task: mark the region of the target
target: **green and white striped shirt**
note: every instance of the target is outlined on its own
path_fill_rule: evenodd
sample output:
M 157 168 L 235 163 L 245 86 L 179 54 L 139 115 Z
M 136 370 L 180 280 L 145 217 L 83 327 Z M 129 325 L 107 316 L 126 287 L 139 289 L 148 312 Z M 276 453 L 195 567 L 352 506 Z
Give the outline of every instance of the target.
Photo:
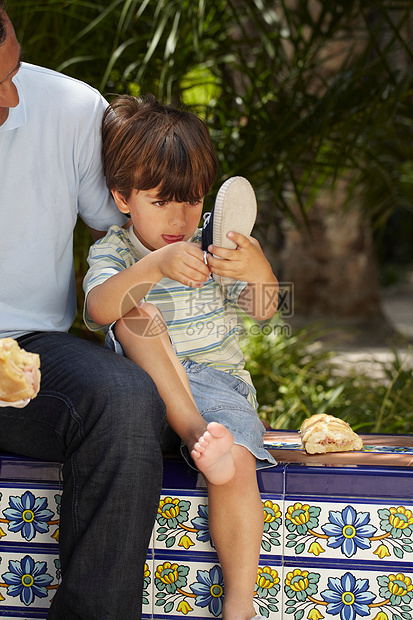
M 240 327 L 238 322 L 237 299 L 247 283 L 238 281 L 225 291 L 211 278 L 200 288 L 189 287 L 168 278 L 161 279 L 145 297 L 145 301 L 154 304 L 161 312 L 167 325 L 170 338 L 178 357 L 181 361 L 188 359 L 211 366 L 216 369 L 236 375 L 250 386 L 250 396 L 248 400 L 256 407 L 255 391 L 250 375 L 245 369 L 245 360 L 239 344 Z M 104 237 L 96 242 L 91 248 L 88 257 L 89 269 L 85 277 L 83 285 L 86 296 L 88 292 L 111 276 L 131 266 L 150 252 L 139 240 L 134 233 L 132 225 L 127 229 L 117 226 L 112 226 Z M 85 304 L 84 319 L 89 329 L 96 331 L 109 327 L 96 324 L 89 318 Z M 201 229 L 198 229 L 189 242 L 199 243 L 201 238 Z M 128 294 L 134 299 L 133 288 Z M 135 296 L 140 301 L 140 293 Z M 153 325 L 154 333 L 157 325 Z

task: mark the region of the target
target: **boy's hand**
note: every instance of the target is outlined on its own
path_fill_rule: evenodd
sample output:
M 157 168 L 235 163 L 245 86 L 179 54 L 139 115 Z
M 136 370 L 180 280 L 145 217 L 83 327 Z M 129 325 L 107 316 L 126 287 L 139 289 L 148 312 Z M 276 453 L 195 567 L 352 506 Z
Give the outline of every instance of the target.
M 276 311 L 278 303 L 278 283 L 270 265 L 263 252 L 258 241 L 252 237 L 247 237 L 239 233 L 231 232 L 227 234 L 238 246 L 235 250 L 216 247 L 212 245 L 208 249 L 214 256 L 208 255 L 208 263 L 212 272 L 225 277 L 229 277 L 248 283 L 238 297 L 238 306 L 251 317 L 257 320 L 266 320 L 272 317 Z
M 163 247 L 153 252 L 152 256 L 157 258 L 157 266 L 163 277 L 169 278 L 187 286 L 196 287 L 201 287 L 209 278 L 211 274 L 209 267 L 205 264 L 203 252 L 198 244 L 183 242 L 174 243 Z
M 265 282 L 270 281 L 273 276 L 271 267 L 264 254 L 258 241 L 252 237 L 247 237 L 239 233 L 231 232 L 227 236 L 239 246 L 235 249 L 230 249 L 220 248 L 213 245 L 209 246 L 208 264 L 212 272 L 218 275 L 232 278 L 250 283 L 255 282 Z

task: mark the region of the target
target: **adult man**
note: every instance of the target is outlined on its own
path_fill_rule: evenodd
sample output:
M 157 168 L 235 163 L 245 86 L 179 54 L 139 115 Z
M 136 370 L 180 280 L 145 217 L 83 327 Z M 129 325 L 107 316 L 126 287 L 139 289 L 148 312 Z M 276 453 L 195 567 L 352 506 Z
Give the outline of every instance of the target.
M 49 612 L 49 620 L 134 620 L 140 618 L 144 561 L 160 495 L 162 466 L 160 440 L 165 418 L 164 406 L 150 378 L 131 361 L 67 334 L 75 314 L 75 294 L 72 253 L 73 230 L 78 213 L 96 238 L 119 219 L 105 186 L 101 168 L 100 145 L 100 122 L 106 104 L 98 93 L 85 84 L 42 68 L 21 63 L 20 47 L 5 9 L 4 0 L 0 0 L 0 336 L 14 336 L 25 349 L 40 354 L 42 381 L 39 395 L 25 408 L 0 407 L 0 449 L 29 456 L 63 462 L 63 491 L 60 520 L 60 552 L 62 580 Z

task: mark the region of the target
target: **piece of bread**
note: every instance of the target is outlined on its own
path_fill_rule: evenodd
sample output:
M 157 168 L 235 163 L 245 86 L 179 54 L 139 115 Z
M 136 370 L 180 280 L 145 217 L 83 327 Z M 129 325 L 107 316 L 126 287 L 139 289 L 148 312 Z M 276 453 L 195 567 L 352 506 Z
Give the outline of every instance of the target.
M 40 386 L 40 358 L 38 354 L 31 353 L 21 349 L 16 341 L 11 338 L 4 338 L 0 340 L 0 401 L 8 402 L 12 403 L 18 401 L 26 399 L 33 399 L 38 393 Z
M 347 422 L 333 416 L 323 413 L 319 414 L 315 414 L 308 418 L 304 420 L 300 428 L 300 434 L 302 434 L 312 426 L 315 424 L 322 422 L 326 422 L 335 421 L 342 424 L 347 427 L 350 428 Z
M 303 422 L 300 429 L 301 440 L 303 448 L 308 454 L 313 454 L 359 450 L 363 447 L 363 441 L 351 428 L 345 421 L 326 414 L 316 414 Z

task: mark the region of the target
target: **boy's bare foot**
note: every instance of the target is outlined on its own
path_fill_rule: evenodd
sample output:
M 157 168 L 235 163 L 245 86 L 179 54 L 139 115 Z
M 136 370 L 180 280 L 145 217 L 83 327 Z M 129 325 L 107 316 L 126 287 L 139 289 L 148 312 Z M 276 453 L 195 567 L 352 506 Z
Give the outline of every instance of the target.
M 212 422 L 208 424 L 207 429 L 194 446 L 191 452 L 191 455 L 197 467 L 211 484 L 220 485 L 229 482 L 235 474 L 235 468 L 231 450 L 234 440 L 231 432 L 222 425 L 216 422 Z

